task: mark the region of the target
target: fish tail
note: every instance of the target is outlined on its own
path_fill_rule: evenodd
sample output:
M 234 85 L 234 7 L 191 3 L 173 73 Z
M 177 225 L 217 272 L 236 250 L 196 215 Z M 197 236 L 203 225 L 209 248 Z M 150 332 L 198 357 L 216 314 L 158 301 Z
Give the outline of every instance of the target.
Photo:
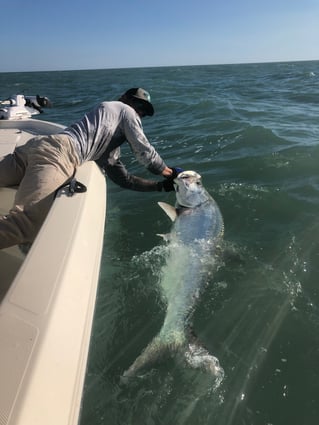
M 194 369 L 201 370 L 212 375 L 218 384 L 224 379 L 224 371 L 216 357 L 209 353 L 207 349 L 200 345 L 199 341 L 193 337 L 190 338 L 191 342 L 187 339 L 186 333 L 182 330 L 168 333 L 168 334 L 159 333 L 136 359 L 130 367 L 126 370 L 122 376 L 122 382 L 126 382 L 131 378 L 136 376 L 144 370 L 150 368 L 161 361 L 164 357 L 178 354 L 177 358 L 184 364 L 185 360 L 187 365 Z
M 198 341 L 194 341 L 189 343 L 187 349 L 184 354 L 185 359 L 187 364 L 191 367 L 197 369 L 207 372 L 219 381 L 222 382 L 224 375 L 224 371 L 220 364 L 218 359 L 214 356 L 208 352 L 208 350 L 199 344 Z
M 175 331 L 166 335 L 160 333 L 156 336 L 129 368 L 124 372 L 123 376 L 124 380 L 135 376 L 143 370 L 150 367 L 159 362 L 162 358 L 175 352 L 179 350 L 182 345 L 183 347 L 186 343 L 185 335 L 183 331 Z

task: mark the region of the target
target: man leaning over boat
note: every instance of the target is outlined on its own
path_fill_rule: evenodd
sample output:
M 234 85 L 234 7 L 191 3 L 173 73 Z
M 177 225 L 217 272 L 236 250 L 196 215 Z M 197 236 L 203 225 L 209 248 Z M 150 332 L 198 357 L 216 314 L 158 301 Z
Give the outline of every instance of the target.
M 89 112 L 79 121 L 57 134 L 46 136 L 38 136 L 29 140 L 25 145 L 19 146 L 12 153 L 0 158 L 0 187 L 11 186 L 18 186 L 13 207 L 7 215 L 0 217 L 0 249 L 6 248 L 13 245 L 32 243 L 38 232 L 52 204 L 57 189 L 72 179 L 77 168 L 86 161 L 95 161 L 104 169 L 107 176 L 117 184 L 124 188 L 139 191 L 174 191 L 173 180 L 180 169 L 168 167 L 154 148 L 149 142 L 143 131 L 141 119 L 146 116 L 152 116 L 154 112 L 149 93 L 141 88 L 131 88 L 122 95 L 118 101 L 103 102 Z M 159 181 L 143 179 L 129 173 L 120 159 L 120 147 L 127 140 L 137 160 L 153 174 L 163 176 L 165 180 Z

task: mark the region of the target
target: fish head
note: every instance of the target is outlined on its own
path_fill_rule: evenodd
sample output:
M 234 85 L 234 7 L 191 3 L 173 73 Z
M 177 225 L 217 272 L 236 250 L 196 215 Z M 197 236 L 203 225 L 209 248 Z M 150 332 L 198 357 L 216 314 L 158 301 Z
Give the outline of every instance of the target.
M 202 184 L 201 177 L 197 172 L 193 171 L 183 171 L 174 179 L 174 183 L 177 201 L 178 205 L 189 208 L 194 208 L 200 205 L 208 199 L 208 195 Z

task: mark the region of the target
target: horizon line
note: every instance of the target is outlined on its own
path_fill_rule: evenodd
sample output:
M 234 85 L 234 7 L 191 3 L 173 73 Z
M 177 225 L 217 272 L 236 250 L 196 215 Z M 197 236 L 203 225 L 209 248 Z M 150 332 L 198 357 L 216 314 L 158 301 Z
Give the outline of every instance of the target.
M 319 61 L 319 59 L 298 59 L 296 60 L 268 60 L 260 62 L 251 61 L 243 62 L 231 62 L 211 64 L 200 64 L 166 65 L 160 65 L 138 66 L 132 66 L 112 67 L 98 68 L 94 68 L 62 69 L 47 69 L 15 71 L 0 71 L 1 74 L 8 73 L 25 73 L 48 72 L 65 72 L 88 71 L 115 70 L 136 69 L 166 68 L 181 67 L 190 67 L 215 66 L 248 65 L 257 65 L 277 63 L 285 63 L 308 62 L 314 62 Z

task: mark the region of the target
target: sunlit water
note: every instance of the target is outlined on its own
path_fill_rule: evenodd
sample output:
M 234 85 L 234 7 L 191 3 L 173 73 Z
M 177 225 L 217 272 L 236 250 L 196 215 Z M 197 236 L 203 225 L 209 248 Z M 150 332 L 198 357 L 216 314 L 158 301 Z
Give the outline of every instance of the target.
M 157 201 L 174 202 L 174 193 L 139 193 L 124 191 L 109 182 L 105 245 L 83 405 L 81 425 L 172 425 L 212 425 L 317 425 L 319 418 L 319 304 L 318 277 L 319 134 L 318 125 L 319 102 L 319 62 L 294 63 L 61 72 L 0 74 L 1 99 L 18 92 L 50 96 L 55 106 L 40 118 L 69 124 L 102 99 L 115 99 L 130 86 L 143 86 L 151 92 L 156 112 L 153 118 L 144 120 L 144 131 L 169 165 L 195 170 L 202 175 L 204 185 L 218 203 L 225 221 L 224 255 L 208 276 L 206 286 L 193 311 L 193 330 L 209 354 L 217 356 L 225 375 L 217 385 L 208 373 L 181 364 L 175 357 L 167 358 L 124 386 L 120 379 L 123 373 L 159 331 L 165 316 L 165 304 L 161 292 L 161 274 L 166 261 L 164 240 L 156 235 L 170 232 L 171 223 L 157 205 Z M 132 173 L 152 178 L 134 159 L 126 146 L 123 150 L 123 159 Z

